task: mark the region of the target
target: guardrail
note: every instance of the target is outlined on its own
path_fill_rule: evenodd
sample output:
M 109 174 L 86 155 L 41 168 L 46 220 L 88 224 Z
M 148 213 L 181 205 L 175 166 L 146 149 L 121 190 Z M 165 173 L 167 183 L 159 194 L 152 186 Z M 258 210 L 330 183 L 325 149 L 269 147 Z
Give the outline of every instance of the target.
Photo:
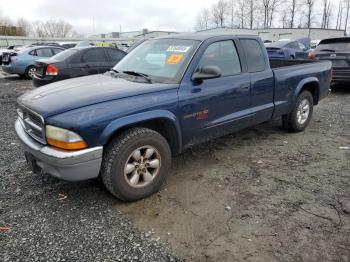
M 11 45 L 26 45 L 39 42 L 41 43 L 46 42 L 50 43 L 55 42 L 78 42 L 85 41 L 96 44 L 97 43 L 102 42 L 111 43 L 122 44 L 126 44 L 130 45 L 135 42 L 136 39 L 130 38 L 123 38 L 125 39 L 119 38 L 51 38 L 29 37 L 7 36 L 0 36 L 0 48 L 6 48 Z

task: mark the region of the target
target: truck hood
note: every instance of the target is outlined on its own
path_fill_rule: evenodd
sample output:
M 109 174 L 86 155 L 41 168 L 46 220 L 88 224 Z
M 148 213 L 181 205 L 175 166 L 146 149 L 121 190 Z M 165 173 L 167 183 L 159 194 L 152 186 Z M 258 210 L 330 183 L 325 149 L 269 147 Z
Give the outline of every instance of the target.
M 90 105 L 133 96 L 176 88 L 178 88 L 179 84 L 149 83 L 132 82 L 121 78 L 112 77 L 110 74 L 101 75 L 95 75 L 71 79 L 49 84 L 24 94 L 18 98 L 18 103 L 32 110 L 45 118 L 75 109 Z

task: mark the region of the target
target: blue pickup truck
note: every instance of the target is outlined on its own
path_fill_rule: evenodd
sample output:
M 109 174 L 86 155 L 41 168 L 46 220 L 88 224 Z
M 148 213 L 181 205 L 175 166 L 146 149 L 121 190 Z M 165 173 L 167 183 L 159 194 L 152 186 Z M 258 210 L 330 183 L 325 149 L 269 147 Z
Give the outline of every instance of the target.
M 18 98 L 18 118 L 15 125 L 16 132 L 23 146 L 28 163 L 34 172 L 46 173 L 68 181 L 78 181 L 100 177 L 108 190 L 115 196 L 126 201 L 134 201 L 145 197 L 159 190 L 164 180 L 170 173 L 172 155 L 180 153 L 185 149 L 193 145 L 276 118 L 282 118 L 283 126 L 290 131 L 299 132 L 305 130 L 311 119 L 314 105 L 327 96 L 329 92 L 331 78 L 331 62 L 323 61 L 281 61 L 269 61 L 265 47 L 260 38 L 252 36 L 222 34 L 218 35 L 204 34 L 180 34 L 146 41 L 137 47 L 123 59 L 108 73 L 67 80 L 47 85 L 27 93 Z

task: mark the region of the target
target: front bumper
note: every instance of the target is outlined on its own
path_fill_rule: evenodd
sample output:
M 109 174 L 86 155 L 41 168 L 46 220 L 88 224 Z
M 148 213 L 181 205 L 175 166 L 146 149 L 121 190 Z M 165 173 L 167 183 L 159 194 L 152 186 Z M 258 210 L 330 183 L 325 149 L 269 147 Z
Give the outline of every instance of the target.
M 19 120 L 17 120 L 15 124 L 15 130 L 25 152 L 26 156 L 30 156 L 30 160 L 39 168 L 41 172 L 46 173 L 61 179 L 69 181 L 78 181 L 90 179 L 98 177 L 102 161 L 103 146 L 100 146 L 72 152 L 58 150 L 50 146 L 40 144 L 31 138 L 24 130 Z

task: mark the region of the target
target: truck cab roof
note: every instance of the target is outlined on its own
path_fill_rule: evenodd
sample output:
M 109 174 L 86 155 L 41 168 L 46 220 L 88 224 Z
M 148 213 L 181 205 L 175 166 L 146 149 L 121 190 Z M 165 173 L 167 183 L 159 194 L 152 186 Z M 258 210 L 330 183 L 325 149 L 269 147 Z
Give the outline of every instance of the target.
M 221 33 L 216 33 L 212 32 L 214 33 L 191 33 L 177 34 L 164 36 L 156 38 L 154 39 L 183 39 L 199 41 L 203 41 L 207 40 L 211 38 L 216 38 L 228 36 L 240 38 L 243 37 L 247 37 L 257 39 L 261 40 L 260 39 L 260 37 L 256 35 L 251 35 L 247 34 L 243 35 L 241 34 Z

